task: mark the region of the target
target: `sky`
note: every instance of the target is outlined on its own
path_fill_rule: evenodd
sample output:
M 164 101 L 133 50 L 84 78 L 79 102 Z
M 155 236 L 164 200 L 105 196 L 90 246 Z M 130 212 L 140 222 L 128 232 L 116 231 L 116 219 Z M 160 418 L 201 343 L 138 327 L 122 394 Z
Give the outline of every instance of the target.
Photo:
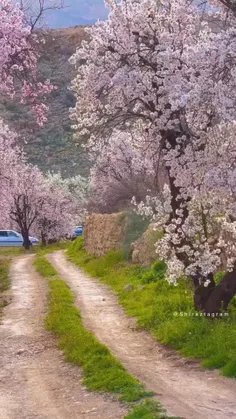
M 44 17 L 44 21 L 49 27 L 56 28 L 61 28 L 80 25 L 93 24 L 99 19 L 103 20 L 107 17 L 108 11 L 104 4 L 104 0 L 62 0 L 64 3 L 64 8 L 61 10 L 56 10 L 47 13 Z M 37 7 L 39 0 L 23 0 L 24 5 L 31 4 L 37 11 Z M 45 0 L 46 4 L 51 4 L 56 2 L 60 3 L 61 0 Z M 202 0 L 193 0 L 198 3 L 202 3 Z
M 64 0 L 64 6 L 65 6 L 63 10 L 55 10 L 48 15 L 46 20 L 49 26 L 55 28 L 59 28 L 93 23 L 100 19 L 102 20 L 106 18 L 107 14 L 107 10 L 104 4 L 104 0 Z

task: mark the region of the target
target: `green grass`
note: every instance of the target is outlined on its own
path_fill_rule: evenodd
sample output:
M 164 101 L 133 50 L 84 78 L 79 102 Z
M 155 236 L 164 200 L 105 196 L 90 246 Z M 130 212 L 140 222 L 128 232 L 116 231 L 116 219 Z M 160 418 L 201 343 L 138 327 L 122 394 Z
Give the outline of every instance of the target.
M 25 249 L 24 248 L 20 246 L 21 247 L 0 247 L 0 256 L 16 256 L 23 255 L 25 253 Z
M 64 241 L 61 241 L 57 243 L 50 244 L 45 247 L 39 246 L 34 247 L 33 251 L 39 255 L 39 256 L 43 256 L 47 254 L 55 251 L 60 250 L 68 249 L 71 243 L 72 242 L 68 240 Z
M 170 419 L 170 417 L 166 416 L 166 413 L 161 406 L 161 405 L 156 402 L 151 400 L 148 400 L 133 409 L 124 419 L 165 419 L 169 418 Z
M 138 327 L 149 330 L 158 341 L 177 350 L 186 357 L 199 358 L 203 366 L 209 368 L 221 368 L 223 375 L 236 378 L 236 358 L 235 354 L 236 342 L 236 297 L 232 301 L 229 308 L 229 316 L 213 320 L 205 318 L 195 311 L 193 305 L 193 289 L 187 279 L 182 279 L 177 286 L 168 283 L 165 278 L 165 265 L 161 262 L 156 262 L 150 269 L 134 265 L 125 259 L 122 253 L 111 252 L 100 258 L 89 255 L 84 249 L 83 240 L 80 238 L 71 244 L 67 253 L 71 261 L 83 268 L 85 272 L 107 284 L 113 289 L 128 314 L 137 318 Z
M 51 279 L 54 277 L 58 277 L 57 271 L 54 268 L 47 260 L 47 259 L 42 256 L 38 256 L 34 262 L 34 265 L 38 273 L 45 278 L 49 278 Z
M 151 393 L 146 392 L 142 384 L 128 373 L 120 362 L 114 357 L 106 346 L 99 342 L 97 338 L 88 330 L 84 327 L 80 313 L 74 304 L 74 296 L 65 281 L 61 280 L 56 271 L 44 257 L 37 257 L 35 264 L 36 270 L 45 278 L 49 281 L 49 301 L 48 314 L 46 320 L 46 328 L 59 337 L 59 346 L 63 351 L 67 361 L 82 367 L 84 374 L 84 383 L 89 390 L 114 393 L 118 395 L 120 400 L 127 402 L 132 412 L 125 418 L 129 419 L 168 419 L 164 411 L 157 402 L 145 398 L 151 395 Z M 134 402 L 142 401 L 140 405 Z
M 68 249 L 71 243 L 71 241 L 61 241 L 61 242 L 50 244 L 45 247 L 41 246 L 42 245 L 34 246 L 29 250 L 31 251 L 27 251 L 22 247 L 24 246 L 14 247 L 0 247 L 0 257 L 3 256 L 11 256 L 9 257 L 19 256 L 30 253 L 35 254 L 35 253 L 41 256 L 52 252 L 58 250 Z
M 2 310 L 6 305 L 7 303 L 3 296 L 1 296 L 1 294 L 2 294 L 10 288 L 9 271 L 10 264 L 10 260 L 8 259 L 0 258 L 0 316 L 1 316 Z
M 0 293 L 2 293 L 10 288 L 10 282 L 8 274 L 10 265 L 10 260 L 8 259 L 0 259 Z

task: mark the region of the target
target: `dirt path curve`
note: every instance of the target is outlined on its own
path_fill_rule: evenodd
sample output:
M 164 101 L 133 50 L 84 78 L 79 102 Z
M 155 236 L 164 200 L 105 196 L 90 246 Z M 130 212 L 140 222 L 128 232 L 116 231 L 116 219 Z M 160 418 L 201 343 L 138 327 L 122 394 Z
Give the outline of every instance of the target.
M 62 355 L 56 347 L 56 342 L 52 335 L 45 330 L 43 324 L 45 313 L 47 289 L 46 282 L 35 273 L 32 267 L 32 256 L 25 256 L 14 261 L 11 269 L 12 287 L 12 301 L 5 311 L 2 325 L 0 327 L 0 419 L 91 419 L 95 418 L 106 419 L 122 419 L 127 411 L 116 401 L 102 395 L 88 392 L 82 385 L 82 374 L 80 368 L 65 363 Z
M 178 416 L 188 419 L 223 419 L 236 418 L 236 381 L 221 377 L 218 372 L 200 369 L 197 363 L 189 361 L 164 349 L 147 333 L 133 330 L 134 325 L 132 319 L 128 319 L 119 305 L 115 296 L 108 288 L 97 281 L 88 277 L 80 270 L 67 261 L 63 252 L 55 252 L 48 257 L 64 280 L 66 280 L 76 296 L 78 305 L 81 311 L 85 326 L 92 330 L 101 341 L 105 343 L 122 362 L 130 372 L 142 381 L 148 388 L 156 393 L 157 397 L 168 410 L 169 414 Z

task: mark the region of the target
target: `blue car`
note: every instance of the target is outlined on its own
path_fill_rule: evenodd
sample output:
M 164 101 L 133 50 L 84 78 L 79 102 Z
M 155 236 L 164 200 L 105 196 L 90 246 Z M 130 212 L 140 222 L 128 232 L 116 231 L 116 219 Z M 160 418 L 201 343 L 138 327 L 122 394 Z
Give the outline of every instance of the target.
M 23 246 L 23 238 L 21 234 L 12 230 L 0 230 L 0 246 L 4 247 Z M 38 239 L 33 237 L 29 237 L 30 241 L 32 245 L 37 245 L 39 244 L 39 240 Z
M 74 231 L 75 238 L 76 237 L 82 236 L 83 232 L 83 227 L 81 226 L 77 226 Z

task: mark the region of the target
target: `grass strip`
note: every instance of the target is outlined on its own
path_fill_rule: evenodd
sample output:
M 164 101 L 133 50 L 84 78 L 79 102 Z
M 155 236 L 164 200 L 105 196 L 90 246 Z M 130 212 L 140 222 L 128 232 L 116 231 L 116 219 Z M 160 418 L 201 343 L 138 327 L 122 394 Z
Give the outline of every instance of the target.
M 9 272 L 10 262 L 12 262 L 8 259 L 0 259 L 0 293 L 2 293 L 10 288 Z
M 2 310 L 7 304 L 7 302 L 2 294 L 10 288 L 9 272 L 10 262 L 12 262 L 8 259 L 0 258 L 0 315 L 1 317 Z
M 46 246 L 34 246 L 33 249 L 34 253 L 35 253 L 39 256 L 43 256 L 58 250 L 64 250 L 68 249 L 71 243 L 71 241 L 69 240 L 63 240 L 65 241 L 60 241 L 56 243 L 49 244 Z
M 146 401 L 135 407 L 131 410 L 131 412 L 123 419 L 165 419 L 167 418 L 165 410 L 163 409 L 161 405 L 156 402 L 152 400 L 146 400 Z
M 179 280 L 178 287 L 168 283 L 165 278 L 166 270 L 163 262 L 157 261 L 152 266 L 147 268 L 135 265 L 124 259 L 122 252 L 110 252 L 102 257 L 96 257 L 88 254 L 84 248 L 82 237 L 70 245 L 67 255 L 72 262 L 80 267 L 91 276 L 110 286 L 117 295 L 121 304 L 125 309 L 127 314 L 137 318 L 139 328 L 149 330 L 156 340 L 175 349 L 186 357 L 199 358 L 202 362 L 202 366 L 213 369 L 220 368 L 223 375 L 236 378 L 236 297 L 231 301 L 228 316 L 213 320 L 204 317 L 195 311 L 193 304 L 193 291 L 191 283 L 186 279 Z
M 157 402 L 147 399 L 152 393 L 146 392 L 142 384 L 128 373 L 120 362 L 114 357 L 106 346 L 99 342 L 97 338 L 88 330 L 84 327 L 80 313 L 74 304 L 74 296 L 67 284 L 58 275 L 56 271 L 48 261 L 43 257 L 38 256 L 35 262 L 37 272 L 49 281 L 49 301 L 48 314 L 46 320 L 46 328 L 59 337 L 59 346 L 63 351 L 67 361 L 82 367 L 84 374 L 84 383 L 89 390 L 93 390 L 105 392 L 111 392 L 117 394 L 120 400 L 127 402 L 131 409 L 131 411 L 125 419 L 170 419 Z

